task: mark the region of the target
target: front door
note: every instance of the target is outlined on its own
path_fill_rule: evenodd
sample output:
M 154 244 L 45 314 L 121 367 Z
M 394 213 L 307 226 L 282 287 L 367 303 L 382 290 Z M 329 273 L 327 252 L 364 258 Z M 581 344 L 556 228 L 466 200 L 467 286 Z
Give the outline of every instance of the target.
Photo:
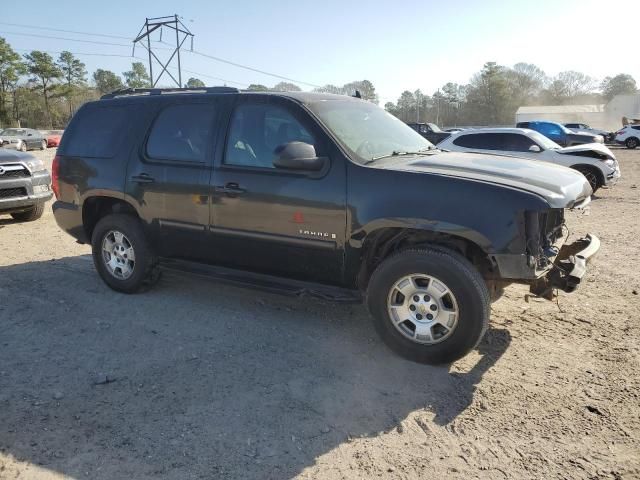
M 330 153 L 332 144 L 324 132 L 302 107 L 290 100 L 264 95 L 239 96 L 231 114 L 224 148 L 220 149 L 212 179 L 212 195 L 211 236 L 217 263 L 237 268 L 311 281 L 330 283 L 341 283 L 342 275 L 346 221 L 345 166 L 341 157 Z M 327 156 L 331 159 L 324 172 L 298 173 L 274 168 L 273 161 L 276 146 L 299 140 L 314 145 L 318 156 Z
M 206 255 L 206 242 L 210 211 L 210 193 L 209 184 L 213 149 L 215 142 L 217 109 L 214 98 L 200 99 L 180 98 L 180 103 L 168 101 L 159 110 L 149 129 L 144 144 L 132 154 L 127 177 L 127 193 L 137 200 L 142 217 L 156 234 L 152 236 L 158 239 L 156 247 L 161 255 L 191 259 L 199 259 Z

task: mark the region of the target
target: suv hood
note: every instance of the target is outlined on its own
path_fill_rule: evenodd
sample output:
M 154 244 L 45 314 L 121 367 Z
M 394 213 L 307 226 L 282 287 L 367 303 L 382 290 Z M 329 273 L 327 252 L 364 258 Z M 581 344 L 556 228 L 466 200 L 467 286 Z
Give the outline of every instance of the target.
M 26 162 L 34 159 L 35 157 L 28 153 L 19 152 L 19 151 L 0 148 L 0 164 L 10 164 L 20 162 Z
M 497 184 L 533 193 L 545 199 L 552 208 L 573 208 L 588 200 L 592 192 L 591 187 L 582 174 L 568 168 L 550 163 L 509 156 L 454 152 L 441 152 L 430 156 L 410 157 L 402 157 L 402 161 L 386 162 L 374 167 L 405 171 L 431 173 Z
M 602 144 L 596 143 L 587 143 L 589 144 L 584 144 L 567 147 L 556 150 L 559 154 L 566 154 L 570 155 L 579 152 L 586 152 L 591 151 L 596 152 L 603 155 L 612 160 L 616 160 L 616 158 L 612 151 L 609 148 Z

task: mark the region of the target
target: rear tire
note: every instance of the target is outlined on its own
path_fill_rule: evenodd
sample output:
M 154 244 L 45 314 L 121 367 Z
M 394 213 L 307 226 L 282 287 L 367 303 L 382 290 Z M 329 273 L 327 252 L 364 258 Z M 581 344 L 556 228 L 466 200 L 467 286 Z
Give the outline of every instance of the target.
M 367 291 L 366 303 L 372 315 L 375 328 L 385 343 L 398 354 L 412 361 L 427 364 L 437 364 L 448 363 L 461 358 L 478 345 L 487 329 L 490 315 L 490 296 L 484 279 L 468 260 L 453 252 L 437 249 L 426 248 L 401 251 L 384 260 L 372 274 Z
M 42 140 L 40 147 L 40 150 L 45 150 L 47 147 L 47 142 L 46 140 Z
M 103 281 L 112 289 L 124 293 L 136 293 L 144 287 L 152 285 L 159 277 L 157 259 L 149 245 L 139 219 L 132 216 L 123 214 L 110 214 L 101 219 L 95 227 L 92 236 L 92 254 L 95 267 Z M 115 241 L 117 237 L 120 241 Z
M 28 222 L 37 220 L 42 217 L 44 210 L 45 203 L 40 203 L 35 205 L 28 210 L 21 212 L 12 213 L 11 215 L 16 221 L 23 222 Z
M 589 183 L 592 189 L 594 194 L 602 185 L 601 179 L 596 170 L 586 167 L 575 167 L 575 170 L 583 174 L 586 179 Z
M 625 142 L 626 147 L 629 149 L 634 149 L 638 147 L 639 144 L 640 146 L 640 140 L 634 137 L 629 137 Z

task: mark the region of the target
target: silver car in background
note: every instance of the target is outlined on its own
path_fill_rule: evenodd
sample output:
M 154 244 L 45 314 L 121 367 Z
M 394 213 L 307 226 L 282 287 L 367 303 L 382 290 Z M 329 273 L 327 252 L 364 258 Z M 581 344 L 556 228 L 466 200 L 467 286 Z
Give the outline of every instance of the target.
M 4 148 L 12 149 L 22 151 L 37 149 L 43 150 L 47 148 L 47 140 L 40 131 L 27 128 L 6 128 L 0 132 L 0 145 Z

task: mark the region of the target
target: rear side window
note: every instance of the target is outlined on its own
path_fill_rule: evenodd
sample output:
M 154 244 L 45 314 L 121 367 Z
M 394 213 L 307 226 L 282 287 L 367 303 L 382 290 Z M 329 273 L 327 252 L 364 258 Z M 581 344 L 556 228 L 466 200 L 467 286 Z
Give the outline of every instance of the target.
M 503 134 L 491 133 L 486 133 L 482 134 L 470 134 L 457 137 L 453 142 L 455 145 L 467 148 L 489 150 L 502 150 L 504 141 L 503 138 Z
M 204 162 L 209 144 L 213 123 L 214 108 L 210 103 L 204 104 L 188 104 L 172 105 L 163 109 L 154 122 L 147 143 L 147 155 L 154 159 L 190 162 Z
M 114 157 L 129 128 L 128 106 L 120 105 L 118 106 L 96 107 L 86 108 L 80 111 L 74 119 L 72 127 L 65 134 L 64 154 L 72 156 L 103 158 L 110 158 Z
M 504 142 L 502 148 L 506 151 L 526 152 L 529 151 L 530 147 L 537 144 L 535 142 L 525 135 L 512 133 L 503 134 Z
M 537 130 L 545 135 L 557 136 L 561 136 L 563 133 L 559 126 L 555 124 L 542 122 L 536 125 Z
M 640 130 L 640 126 L 633 126 L 632 129 L 636 130 Z

